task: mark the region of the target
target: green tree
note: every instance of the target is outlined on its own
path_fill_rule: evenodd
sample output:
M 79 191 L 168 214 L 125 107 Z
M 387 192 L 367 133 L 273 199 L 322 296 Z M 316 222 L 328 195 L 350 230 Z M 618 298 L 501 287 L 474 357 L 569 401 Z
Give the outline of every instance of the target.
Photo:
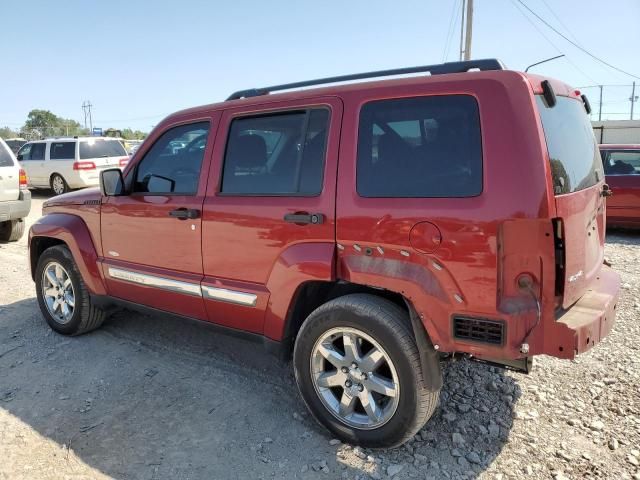
M 0 138 L 6 139 L 9 138 L 17 137 L 18 133 L 8 127 L 0 127 Z

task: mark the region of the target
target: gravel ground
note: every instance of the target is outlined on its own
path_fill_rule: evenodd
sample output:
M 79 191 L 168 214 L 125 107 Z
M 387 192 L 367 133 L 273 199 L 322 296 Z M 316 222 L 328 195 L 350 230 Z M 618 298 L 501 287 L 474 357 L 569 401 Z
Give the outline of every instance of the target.
M 0 479 L 35 478 L 203 479 L 266 478 L 493 478 L 583 478 L 640 479 L 640 234 L 620 233 L 609 235 L 605 253 L 622 276 L 624 287 L 614 330 L 597 348 L 571 362 L 537 357 L 533 374 L 524 376 L 465 361 L 445 364 L 445 383 L 439 408 L 429 424 L 409 444 L 396 450 L 370 451 L 343 445 L 333 439 L 307 415 L 296 389 L 290 369 L 247 341 L 221 335 L 205 324 L 120 312 L 96 332 L 77 338 L 62 337 L 49 330 L 38 311 L 26 258 L 26 237 L 16 244 L 0 246 Z M 42 195 L 35 197 L 29 222 L 40 216 Z

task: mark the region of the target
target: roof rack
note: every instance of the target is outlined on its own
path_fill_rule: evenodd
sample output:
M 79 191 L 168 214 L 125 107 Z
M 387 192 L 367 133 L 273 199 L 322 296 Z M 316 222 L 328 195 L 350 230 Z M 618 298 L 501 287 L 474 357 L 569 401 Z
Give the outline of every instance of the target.
M 433 75 L 456 73 L 463 73 L 473 69 L 482 71 L 491 70 L 505 70 L 504 64 L 497 59 L 479 59 L 476 60 L 453 62 L 432 65 L 411 67 L 376 71 L 356 74 L 345 75 L 291 83 L 267 87 L 242 90 L 235 92 L 226 99 L 227 101 L 258 96 L 265 95 L 271 92 L 324 84 L 372 78 L 417 73 L 423 73 L 427 72 Z

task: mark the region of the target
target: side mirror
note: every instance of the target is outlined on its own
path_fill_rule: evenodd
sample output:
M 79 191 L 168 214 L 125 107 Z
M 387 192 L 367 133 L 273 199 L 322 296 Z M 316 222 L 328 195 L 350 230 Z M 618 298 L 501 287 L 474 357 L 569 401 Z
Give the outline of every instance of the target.
M 103 170 L 100 174 L 100 188 L 103 196 L 119 196 L 124 194 L 124 182 L 122 172 L 119 168 L 113 168 L 111 169 Z

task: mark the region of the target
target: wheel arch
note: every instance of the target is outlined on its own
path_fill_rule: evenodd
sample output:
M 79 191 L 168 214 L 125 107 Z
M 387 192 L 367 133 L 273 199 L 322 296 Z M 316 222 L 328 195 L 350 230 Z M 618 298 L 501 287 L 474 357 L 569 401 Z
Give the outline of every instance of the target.
M 79 216 L 63 213 L 52 213 L 41 218 L 31 227 L 28 240 L 31 275 L 34 279 L 36 266 L 39 258 L 46 249 L 55 245 L 64 245 L 69 249 L 87 287 L 92 294 L 105 295 L 106 289 L 98 262 L 98 256 L 89 230 L 85 222 Z

